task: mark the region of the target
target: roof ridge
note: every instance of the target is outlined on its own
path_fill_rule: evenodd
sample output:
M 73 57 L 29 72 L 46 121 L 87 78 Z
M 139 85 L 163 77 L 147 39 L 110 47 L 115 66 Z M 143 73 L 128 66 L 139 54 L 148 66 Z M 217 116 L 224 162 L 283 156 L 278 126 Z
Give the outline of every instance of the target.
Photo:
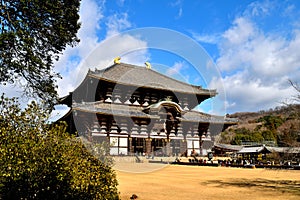
M 122 63 L 115 63 L 106 68 L 98 70 L 99 69 L 95 69 L 93 72 L 91 69 L 91 72 L 97 73 L 101 72 L 108 71 L 118 66 L 118 65 L 122 65 L 126 67 L 129 67 L 137 69 L 150 70 L 154 73 L 155 73 L 166 78 L 170 80 L 175 81 L 181 84 L 185 84 L 187 86 L 192 86 L 190 87 L 195 88 L 203 90 L 209 92 L 216 92 L 216 89 L 206 89 L 204 88 L 200 85 L 190 84 L 186 82 L 182 81 L 179 80 L 168 76 L 155 70 L 151 69 L 147 69 L 146 67 L 139 65 L 135 65 L 127 63 L 126 63 L 120 62 Z
M 112 82 L 128 84 L 129 85 L 136 85 L 145 87 L 145 83 L 152 83 L 148 86 L 151 88 L 158 89 L 168 89 L 176 92 L 194 94 L 201 95 L 205 95 L 205 99 L 217 95 L 216 89 L 206 89 L 199 85 L 194 85 L 177 79 L 172 77 L 167 76 L 166 73 L 162 73 L 157 71 L 158 70 L 149 69 L 144 66 L 136 65 L 125 63 L 114 63 L 108 67 L 100 70 L 96 69 L 97 70 L 89 70 L 87 76 Z M 129 80 L 122 79 L 125 73 L 130 71 L 134 72 L 128 76 Z

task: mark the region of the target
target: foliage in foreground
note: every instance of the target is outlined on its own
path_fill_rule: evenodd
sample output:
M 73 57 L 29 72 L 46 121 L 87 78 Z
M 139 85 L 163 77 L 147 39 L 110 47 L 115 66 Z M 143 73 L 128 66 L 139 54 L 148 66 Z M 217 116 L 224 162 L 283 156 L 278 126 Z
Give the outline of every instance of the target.
M 53 62 L 59 58 L 59 56 L 67 46 L 75 46 L 79 41 L 76 34 L 80 27 L 78 13 L 80 4 L 80 0 L 59 0 L 53 1 L 47 0 L 41 1 L 25 0 L 5 0 L 0 2 L 0 12 L 1 10 L 0 20 L 0 83 L 6 84 L 7 83 L 17 84 L 23 86 L 25 93 L 29 96 L 39 97 L 52 106 L 57 96 L 56 85 L 56 81 L 59 76 L 59 74 L 53 72 Z
M 104 163 L 89 153 L 80 139 L 74 137 L 65 132 L 65 126 L 61 125 L 46 125 L 47 116 L 41 107 L 34 102 L 28 105 L 25 110 L 21 110 L 19 105 L 16 99 L 7 99 L 2 95 L 0 99 L 0 138 L 1 142 L 0 147 L 0 199 L 119 199 L 118 195 L 116 175 L 108 163 Z

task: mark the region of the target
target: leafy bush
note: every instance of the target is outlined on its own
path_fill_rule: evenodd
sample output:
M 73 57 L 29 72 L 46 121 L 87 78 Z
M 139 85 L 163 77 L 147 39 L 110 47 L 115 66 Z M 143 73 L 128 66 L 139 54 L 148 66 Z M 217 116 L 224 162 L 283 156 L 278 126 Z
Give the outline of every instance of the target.
M 239 128 L 235 130 L 234 129 L 235 135 L 230 143 L 236 145 L 241 145 L 243 141 L 244 142 L 256 142 L 258 143 L 269 140 L 269 138 L 267 138 L 267 136 L 269 137 L 270 136 L 266 134 L 262 134 L 265 132 L 258 131 L 256 130 L 252 131 L 245 128 Z M 264 137 L 265 135 L 266 137 Z
M 264 126 L 270 130 L 274 131 L 275 130 L 284 123 L 284 119 L 282 117 L 278 116 L 270 115 L 266 115 L 268 116 L 261 117 L 256 121 L 258 122 L 262 122 Z
M 0 138 L 1 142 L 0 147 L 0 199 L 118 199 L 117 182 L 115 173 L 108 162 L 103 162 L 92 155 L 85 147 L 83 143 L 80 139 L 65 133 L 65 125 L 50 125 L 46 123 L 47 117 L 47 111 L 43 110 L 39 105 L 33 102 L 25 109 L 21 110 L 17 100 L 5 98 L 3 94 L 0 99 Z

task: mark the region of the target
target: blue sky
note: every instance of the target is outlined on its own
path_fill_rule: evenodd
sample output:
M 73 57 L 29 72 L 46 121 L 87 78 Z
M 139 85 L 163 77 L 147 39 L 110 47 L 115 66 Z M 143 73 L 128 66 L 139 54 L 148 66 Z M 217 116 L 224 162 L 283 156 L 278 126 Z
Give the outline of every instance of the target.
M 83 0 L 80 10 L 80 19 L 82 26 L 78 34 L 81 41 L 75 48 L 67 48 L 54 69 L 62 74 L 63 79 L 58 81 L 59 85 L 59 93 L 62 97 L 75 89 L 90 68 L 103 68 L 112 64 L 112 58 L 123 52 L 122 62 L 142 65 L 146 61 L 153 63 L 153 69 L 186 82 L 217 90 L 220 96 L 204 103 L 199 109 L 211 113 L 230 113 L 248 111 L 257 111 L 276 107 L 291 99 L 295 92 L 289 84 L 287 80 L 299 81 L 300 73 L 300 1 L 252 1 L 248 0 L 242 1 L 234 0 L 220 1 L 189 0 L 166 1 L 134 0 L 104 1 L 94 0 Z M 132 34 L 131 30 L 142 29 L 147 27 L 166 29 L 185 36 L 197 43 L 209 56 L 213 64 L 215 76 L 206 77 L 206 71 L 196 70 L 203 66 L 194 66 L 183 56 L 167 50 L 151 48 L 152 44 L 137 31 Z M 118 45 L 104 44 L 111 39 Z M 102 51 L 94 50 L 101 46 Z M 220 107 L 223 112 L 218 112 Z M 130 51 L 137 48 L 137 51 Z M 124 54 L 127 50 L 130 53 Z
M 204 103 L 199 109 L 206 112 L 219 114 L 249 111 L 257 111 L 276 107 L 291 99 L 295 92 L 289 84 L 288 79 L 299 82 L 300 72 L 300 1 L 294 0 L 245 1 L 233 0 L 215 0 L 210 1 L 200 0 L 153 1 L 147 0 L 119 0 L 115 1 L 83 0 L 80 9 L 80 19 L 82 26 L 77 35 L 81 41 L 75 48 L 67 48 L 55 66 L 55 71 L 61 73 L 63 79 L 58 81 L 58 92 L 62 97 L 75 89 L 87 73 L 88 68 L 104 68 L 112 64 L 113 58 L 123 53 L 121 62 L 143 65 L 145 61 L 150 62 L 155 70 L 186 82 L 217 90 L 219 93 L 218 97 Z M 172 37 L 170 40 L 174 42 L 176 47 L 180 48 L 180 41 L 175 40 L 177 34 L 182 34 L 193 41 L 204 50 L 198 54 L 206 53 L 214 64 L 210 64 L 214 70 L 210 72 L 204 70 L 209 66 L 193 66 L 186 57 L 168 50 L 151 48 L 154 36 L 150 42 L 143 37 L 143 33 L 134 30 L 142 30 L 146 27 L 153 27 L 152 31 L 162 28 L 171 32 Z M 162 38 L 165 42 L 168 35 Z

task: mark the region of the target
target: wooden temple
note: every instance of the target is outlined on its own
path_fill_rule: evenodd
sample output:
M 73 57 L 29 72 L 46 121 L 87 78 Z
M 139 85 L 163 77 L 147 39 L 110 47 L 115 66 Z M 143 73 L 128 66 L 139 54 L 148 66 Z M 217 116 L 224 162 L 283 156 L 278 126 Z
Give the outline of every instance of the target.
M 202 154 L 203 139 L 206 138 L 208 133 L 216 134 L 229 126 L 238 123 L 235 119 L 227 118 L 223 116 L 215 116 L 196 111 L 194 108 L 206 99 L 213 97 L 217 94 L 216 90 L 212 90 L 204 89 L 200 86 L 191 85 L 166 76 L 153 70 L 148 62 L 146 67 L 122 63 L 117 60 L 112 66 L 101 70 L 89 70 L 85 78 L 79 86 L 72 92 L 68 95 L 60 99 L 60 103 L 68 105 L 71 109 L 67 114 L 60 119 L 67 122 L 68 126 L 68 131 L 88 138 L 89 140 L 98 142 L 109 141 L 110 145 L 110 154 L 115 155 L 131 155 L 136 153 L 149 155 L 162 156 L 178 155 L 193 151 Z

